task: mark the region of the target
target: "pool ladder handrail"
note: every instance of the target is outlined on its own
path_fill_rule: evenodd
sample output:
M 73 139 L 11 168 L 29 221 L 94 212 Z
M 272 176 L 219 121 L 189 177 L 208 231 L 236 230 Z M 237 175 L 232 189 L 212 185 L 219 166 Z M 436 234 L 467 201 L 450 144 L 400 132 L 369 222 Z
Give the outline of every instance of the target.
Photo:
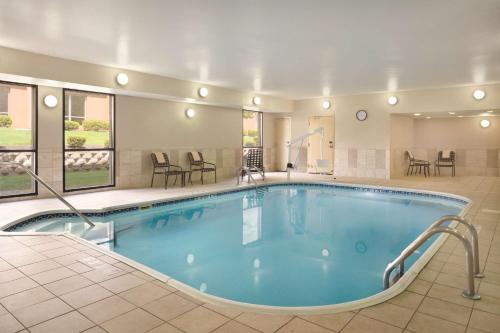
M 0 165 L 13 166 L 19 167 L 25 172 L 33 178 L 39 183 L 41 184 L 48 190 L 60 201 L 65 205 L 78 216 L 86 223 L 92 227 L 96 225 L 85 216 L 76 208 L 72 205 L 66 200 L 54 189 L 49 185 L 42 179 L 32 171 L 28 168 L 24 167 L 22 164 L 15 162 L 0 162 Z
M 395 268 L 399 266 L 398 278 L 402 277 L 404 273 L 404 261 L 412 254 L 428 239 L 435 234 L 442 233 L 447 233 L 456 237 L 460 240 L 464 247 L 466 264 L 467 276 L 466 287 L 462 294 L 463 297 L 475 300 L 481 299 L 475 291 L 475 286 L 474 277 L 481 278 L 485 276 L 480 272 L 478 246 L 478 237 L 476 228 L 460 216 L 446 215 L 437 220 L 423 232 L 410 244 L 404 249 L 398 257 L 387 265 L 383 275 L 384 290 L 390 287 L 390 277 Z M 453 228 L 441 226 L 444 222 L 455 221 L 465 225 L 471 235 L 471 241 L 457 230 Z

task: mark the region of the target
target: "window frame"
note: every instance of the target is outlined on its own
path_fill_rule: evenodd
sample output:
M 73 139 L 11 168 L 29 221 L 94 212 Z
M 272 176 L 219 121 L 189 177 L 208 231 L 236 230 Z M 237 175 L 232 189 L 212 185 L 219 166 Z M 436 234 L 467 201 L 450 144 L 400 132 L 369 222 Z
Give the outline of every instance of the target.
M 33 154 L 32 158 L 35 164 L 32 170 L 38 176 L 38 85 L 28 84 L 23 83 L 6 81 L 0 80 L 0 84 L 10 85 L 17 86 L 29 87 L 33 89 L 32 101 L 34 105 L 33 104 L 32 125 L 32 149 L 8 149 L 0 148 L 0 153 L 15 153 L 30 152 Z M 38 196 L 38 182 L 30 176 L 31 179 L 34 184 L 32 192 L 19 194 L 15 194 L 2 196 L 0 194 L 0 200 L 11 198 L 34 196 Z
M 242 152 L 244 149 L 257 148 L 263 149 L 264 145 L 264 112 L 260 111 L 256 111 L 252 110 L 242 109 L 242 127 L 241 138 Z M 244 144 L 243 139 L 244 121 L 243 112 L 253 112 L 259 114 L 260 120 L 260 129 L 259 133 L 260 139 L 260 145 L 251 147 L 245 147 Z
M 111 94 L 99 92 L 65 88 L 63 90 L 62 130 L 62 148 L 63 156 L 62 160 L 63 176 L 63 193 L 109 188 L 116 187 L 116 110 L 116 94 Z M 111 113 L 112 119 L 110 122 L 110 128 L 111 136 L 109 141 L 111 146 L 107 148 L 66 148 L 65 126 L 66 114 L 66 94 L 73 92 L 88 94 L 109 96 L 112 101 Z M 105 151 L 110 152 L 112 157 L 110 160 L 111 164 L 110 168 L 111 176 L 111 183 L 106 185 L 90 186 L 66 189 L 66 177 L 65 158 L 66 152 L 78 152 L 85 151 Z M 86 113 L 86 100 L 85 102 L 85 115 Z

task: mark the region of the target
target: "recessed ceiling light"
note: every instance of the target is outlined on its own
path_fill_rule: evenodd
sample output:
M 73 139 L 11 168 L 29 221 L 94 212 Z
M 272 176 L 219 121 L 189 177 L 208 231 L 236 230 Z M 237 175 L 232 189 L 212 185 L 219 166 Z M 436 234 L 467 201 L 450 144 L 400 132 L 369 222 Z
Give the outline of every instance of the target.
M 195 110 L 191 108 L 187 108 L 189 109 L 186 109 L 185 113 L 186 117 L 190 119 L 194 117 L 195 115 Z
M 49 108 L 53 108 L 58 105 L 58 100 L 56 96 L 52 95 L 46 95 L 43 100 L 45 105 Z
M 453 112 L 447 112 L 451 115 L 455 115 L 457 113 Z
M 456 117 L 460 118 L 464 118 L 463 117 L 462 115 L 460 115 Z
M 322 104 L 323 109 L 327 110 L 328 109 L 331 107 L 331 102 L 328 100 L 324 100 Z
M 480 125 L 482 128 L 486 128 L 490 127 L 491 123 L 491 121 L 487 119 L 483 119 L 480 121 Z
M 473 98 L 477 100 L 482 100 L 486 95 L 485 91 L 480 89 L 475 89 L 477 90 L 474 90 L 473 94 Z
M 205 87 L 200 87 L 198 91 L 199 96 L 204 98 L 208 96 L 208 89 Z
M 419 117 L 417 116 L 421 116 L 421 113 L 414 113 L 413 115 Z
M 493 110 L 489 110 L 485 112 L 491 113 L 495 112 Z
M 427 116 L 426 115 L 425 119 L 431 119 L 433 117 Z
M 129 79 L 127 74 L 123 73 L 119 73 L 116 77 L 116 80 L 119 85 L 124 86 L 128 84 Z
M 254 96 L 252 100 L 254 105 L 258 105 L 257 106 L 261 104 L 262 100 L 260 96 Z
M 387 101 L 388 103 L 388 104 L 392 105 L 396 105 L 398 102 L 398 98 L 395 96 L 390 96 Z

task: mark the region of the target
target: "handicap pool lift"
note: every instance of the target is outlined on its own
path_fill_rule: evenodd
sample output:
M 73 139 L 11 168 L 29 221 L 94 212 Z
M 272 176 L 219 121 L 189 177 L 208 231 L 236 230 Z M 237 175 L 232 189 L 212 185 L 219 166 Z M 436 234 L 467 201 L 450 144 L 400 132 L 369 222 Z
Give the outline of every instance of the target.
M 291 169 L 295 169 L 300 153 L 300 149 L 303 145 L 305 140 L 314 135 L 318 134 L 321 136 L 320 153 L 320 159 L 316 159 L 317 167 L 327 167 L 329 162 L 328 160 L 323 159 L 323 144 L 322 144 L 324 136 L 324 127 L 319 127 L 310 132 L 298 137 L 291 140 L 285 145 L 288 149 L 287 170 L 287 181 L 291 181 L 290 180 Z M 292 164 L 292 146 L 300 141 L 300 144 L 298 145 L 299 151 L 298 149 L 297 156 Z

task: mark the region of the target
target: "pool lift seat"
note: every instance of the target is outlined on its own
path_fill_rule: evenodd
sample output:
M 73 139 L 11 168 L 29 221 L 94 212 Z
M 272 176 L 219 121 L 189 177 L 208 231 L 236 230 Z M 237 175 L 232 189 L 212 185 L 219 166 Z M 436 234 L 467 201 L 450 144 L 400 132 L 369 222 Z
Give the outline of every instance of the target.
M 411 243 L 404 249 L 398 257 L 388 264 L 383 274 L 383 284 L 384 290 L 389 288 L 391 284 L 391 273 L 399 266 L 399 270 L 393 281 L 394 283 L 405 274 L 404 261 L 411 255 L 427 240 L 435 234 L 446 233 L 458 238 L 464 247 L 465 252 L 466 274 L 466 286 L 462 294 L 463 297 L 474 300 L 478 300 L 482 297 L 476 293 L 474 277 L 482 279 L 485 275 L 481 273 L 479 264 L 478 243 L 478 235 L 475 227 L 460 216 L 449 215 L 445 215 L 433 223 L 425 230 Z M 470 235 L 470 240 L 456 229 L 448 226 L 442 226 L 444 223 L 453 221 L 458 222 L 466 227 Z

